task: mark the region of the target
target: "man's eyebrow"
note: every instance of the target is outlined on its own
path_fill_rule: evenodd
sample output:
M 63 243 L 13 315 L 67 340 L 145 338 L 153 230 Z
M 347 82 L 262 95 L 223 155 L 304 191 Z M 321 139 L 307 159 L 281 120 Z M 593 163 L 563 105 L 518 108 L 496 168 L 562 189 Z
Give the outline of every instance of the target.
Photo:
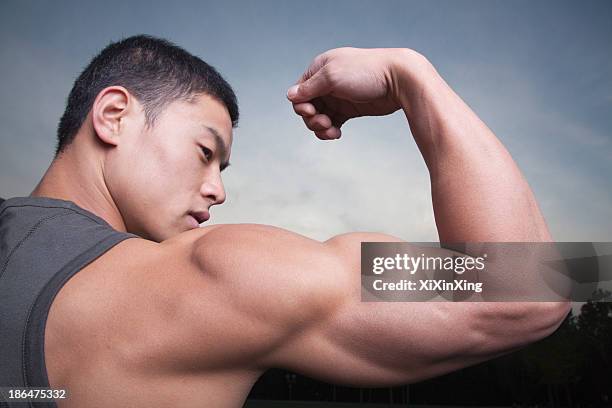
M 216 144 L 222 160 L 226 159 L 228 149 L 219 132 L 215 128 L 208 126 L 203 127 L 212 134 Z M 222 171 L 229 167 L 230 165 L 229 161 L 223 161 L 220 166 L 220 171 Z

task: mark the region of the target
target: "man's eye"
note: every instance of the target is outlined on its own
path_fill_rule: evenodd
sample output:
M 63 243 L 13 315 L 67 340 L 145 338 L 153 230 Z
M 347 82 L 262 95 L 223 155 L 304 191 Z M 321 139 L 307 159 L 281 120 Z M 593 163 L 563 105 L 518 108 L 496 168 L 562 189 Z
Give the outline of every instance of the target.
M 209 149 L 205 147 L 201 147 L 202 151 L 206 159 L 206 160 L 210 160 L 212 157 L 212 151 Z

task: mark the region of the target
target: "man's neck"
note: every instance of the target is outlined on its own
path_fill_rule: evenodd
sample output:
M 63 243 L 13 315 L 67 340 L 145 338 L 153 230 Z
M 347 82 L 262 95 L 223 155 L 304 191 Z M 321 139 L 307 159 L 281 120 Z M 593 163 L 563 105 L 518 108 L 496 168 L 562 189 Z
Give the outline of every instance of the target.
M 32 192 L 30 196 L 54 198 L 73 202 L 80 207 L 98 216 L 103 219 L 116 230 L 126 232 L 126 227 L 119 211 L 113 200 L 104 180 L 102 167 L 74 159 L 75 155 L 64 154 L 54 160 L 37 186 Z

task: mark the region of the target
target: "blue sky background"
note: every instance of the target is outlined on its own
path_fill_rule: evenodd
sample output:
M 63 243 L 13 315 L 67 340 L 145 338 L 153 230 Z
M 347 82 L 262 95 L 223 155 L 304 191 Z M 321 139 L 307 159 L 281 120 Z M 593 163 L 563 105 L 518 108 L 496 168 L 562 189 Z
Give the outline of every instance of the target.
M 319 239 L 354 230 L 384 231 L 411 241 L 437 241 L 431 205 L 428 174 L 402 113 L 383 118 L 362 118 L 344 125 L 342 141 L 324 143 L 313 137 L 287 103 L 284 93 L 318 53 L 340 46 L 371 47 L 411 47 L 426 55 L 450 84 L 502 140 L 520 166 L 536 194 L 554 237 L 560 241 L 612 241 L 612 1 L 386 1 L 232 2 L 102 1 L 5 1 L 0 2 L 0 197 L 28 195 L 52 159 L 56 128 L 73 81 L 92 57 L 110 42 L 134 34 L 145 33 L 169 39 L 215 66 L 234 87 L 241 106 L 241 123 L 235 132 L 232 165 L 223 175 L 229 197 L 225 205 L 212 208 L 212 223 L 253 222 L 277 225 Z

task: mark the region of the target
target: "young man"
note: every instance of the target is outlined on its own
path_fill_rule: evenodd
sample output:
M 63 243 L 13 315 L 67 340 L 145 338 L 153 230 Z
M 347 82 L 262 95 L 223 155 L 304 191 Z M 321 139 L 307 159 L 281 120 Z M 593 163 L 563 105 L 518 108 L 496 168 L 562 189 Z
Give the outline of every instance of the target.
M 266 369 L 277 366 L 330 382 L 360 386 L 381 386 L 414 382 L 493 358 L 553 333 L 568 312 L 568 302 L 546 303 L 369 303 L 360 301 L 360 243 L 366 241 L 400 241 L 381 233 L 348 233 L 320 242 L 267 225 L 219 225 L 197 228 L 209 218 L 208 209 L 226 199 L 220 173 L 228 164 L 238 111 L 233 91 L 215 70 L 197 58 L 165 41 L 139 35 L 111 45 L 96 57 L 76 81 L 60 124 L 58 154 L 30 197 L 8 199 L 0 208 L 0 282 L 2 338 L 0 342 L 0 385 L 43 386 L 68 390 L 69 398 L 57 400 L 59 407 L 201 407 L 240 407 L 254 382 Z M 442 242 L 550 241 L 550 236 L 528 185 L 502 144 L 446 84 L 422 55 L 407 49 L 348 49 L 335 49 L 319 55 L 287 95 L 295 110 L 319 139 L 338 139 L 342 123 L 357 116 L 385 115 L 402 108 L 430 172 L 436 224 Z

